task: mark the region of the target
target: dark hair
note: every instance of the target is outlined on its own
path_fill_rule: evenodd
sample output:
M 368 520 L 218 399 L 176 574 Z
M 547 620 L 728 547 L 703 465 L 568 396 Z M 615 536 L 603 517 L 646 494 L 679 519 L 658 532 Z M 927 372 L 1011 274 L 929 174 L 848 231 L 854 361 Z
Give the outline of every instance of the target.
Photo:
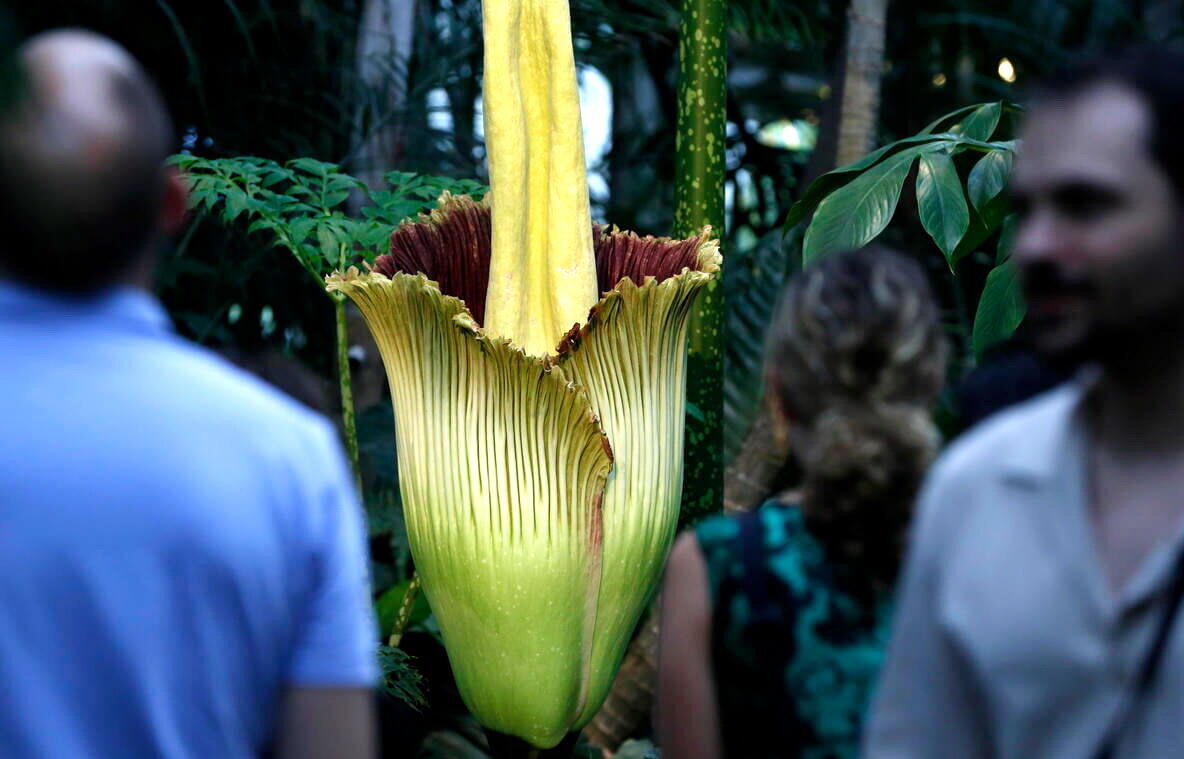
M 165 187 L 164 161 L 170 151 L 174 131 L 159 95 L 139 69 L 130 72 L 112 71 L 99 78 L 113 115 L 126 124 L 115 139 L 104 144 L 105 154 L 87 167 L 87 146 L 69 143 L 78 136 L 61 137 L 63 118 L 53 100 L 37 85 L 36 71 L 26 71 L 29 85 L 19 99 L 0 114 L 0 267 L 4 274 L 34 285 L 65 292 L 85 292 L 99 289 L 122 279 L 140 259 L 155 233 Z
M 943 383 L 946 365 L 946 346 L 937 308 L 923 273 L 915 263 L 885 248 L 870 248 L 830 256 L 796 276 L 788 286 L 770 334 L 768 364 L 775 391 L 795 423 L 808 431 L 794 448 L 803 472 L 803 513 L 810 528 L 836 559 L 841 573 L 862 590 L 889 586 L 895 579 L 915 492 L 937 449 L 939 439 L 929 411 Z
M 1029 97 L 1033 104 L 1051 100 L 1061 100 L 1079 95 L 1093 87 L 1107 83 L 1113 83 L 1130 89 L 1143 100 L 1149 109 L 1151 120 L 1148 148 L 1152 156 L 1165 172 L 1177 193 L 1184 198 L 1184 144 L 1174 132 L 1184 117 L 1184 51 L 1160 44 L 1144 44 L 1079 59 L 1038 83 Z

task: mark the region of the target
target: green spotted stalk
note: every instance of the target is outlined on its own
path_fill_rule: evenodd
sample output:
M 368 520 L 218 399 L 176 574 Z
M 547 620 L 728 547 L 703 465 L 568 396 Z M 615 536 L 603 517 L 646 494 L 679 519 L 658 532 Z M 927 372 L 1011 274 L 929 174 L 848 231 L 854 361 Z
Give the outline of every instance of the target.
M 687 236 L 706 226 L 719 230 L 724 230 L 724 209 L 726 90 L 726 5 L 724 0 L 682 0 L 680 29 L 674 236 Z M 723 349 L 724 315 L 723 291 L 718 278 L 707 285 L 694 310 L 690 323 L 689 356 L 691 381 L 688 398 L 692 412 L 687 416 L 686 477 L 685 513 L 690 517 L 718 511 L 722 503 L 723 477 Z

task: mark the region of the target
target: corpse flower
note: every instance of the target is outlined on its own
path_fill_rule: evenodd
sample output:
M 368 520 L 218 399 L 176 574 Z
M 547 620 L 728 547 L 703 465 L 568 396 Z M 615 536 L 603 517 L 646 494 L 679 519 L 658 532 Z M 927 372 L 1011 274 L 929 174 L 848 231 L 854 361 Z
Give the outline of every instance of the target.
M 485 727 L 548 749 L 591 720 L 607 694 L 632 631 L 653 593 L 676 527 L 681 492 L 687 322 L 696 293 L 719 271 L 720 255 L 709 229 L 686 241 L 647 237 L 591 224 L 567 0 L 485 0 L 485 128 L 491 183 L 489 203 L 444 194 L 434 210 L 394 230 L 390 250 L 367 271 L 335 272 L 326 282 L 357 304 L 377 342 L 388 374 L 395 415 L 400 484 L 411 551 L 466 704 Z

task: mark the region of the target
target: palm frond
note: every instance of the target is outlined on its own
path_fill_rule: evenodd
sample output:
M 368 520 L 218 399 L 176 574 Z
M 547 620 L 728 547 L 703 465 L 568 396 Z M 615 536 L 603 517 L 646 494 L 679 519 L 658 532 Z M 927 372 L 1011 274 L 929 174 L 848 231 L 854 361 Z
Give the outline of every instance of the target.
M 728 306 L 726 327 L 728 338 L 725 356 L 724 405 L 724 431 L 725 461 L 731 461 L 739 451 L 749 427 L 759 410 L 764 388 L 763 379 L 764 346 L 767 330 L 776 310 L 782 288 L 790 275 L 797 269 L 796 256 L 798 233 L 794 232 L 783 239 L 778 229 L 764 235 L 753 249 L 745 253 L 735 252 L 730 256 L 724 284 Z

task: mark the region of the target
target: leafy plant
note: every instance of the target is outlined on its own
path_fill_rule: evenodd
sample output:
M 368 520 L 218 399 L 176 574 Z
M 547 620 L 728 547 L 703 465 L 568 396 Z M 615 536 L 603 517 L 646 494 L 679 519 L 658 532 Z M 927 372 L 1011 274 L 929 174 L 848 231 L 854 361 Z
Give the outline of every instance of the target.
M 972 343 L 974 354 L 980 358 L 990 347 L 1010 337 L 1023 318 L 1024 307 L 1017 281 L 1009 263 L 1012 217 L 1005 189 L 1012 167 L 1016 141 L 994 139 L 1005 116 L 1017 113 L 1018 107 L 1002 101 L 963 107 L 934 121 L 918 134 L 886 145 L 853 163 L 821 176 L 790 210 L 784 227 L 791 230 L 813 213 L 805 232 L 802 258 L 804 266 L 828 254 L 866 245 L 878 237 L 895 217 L 902 192 L 915 169 L 915 196 L 920 223 L 944 258 L 950 273 L 957 276 L 960 263 L 995 235 L 995 263 L 986 280 L 973 322 Z
M 361 181 L 341 171 L 338 165 L 305 157 L 292 159 L 283 164 L 261 157 L 204 158 L 186 153 L 169 158 L 189 179 L 190 203 L 194 209 L 232 225 L 241 218 L 248 222 L 247 233 L 266 231 L 274 245 L 288 250 L 315 282 L 318 291 L 324 293 L 324 277 L 332 271 L 362 261 L 369 262 L 385 250 L 390 234 L 400 222 L 432 205 L 446 191 L 481 198 L 487 189 L 476 181 L 418 175 L 404 172 L 389 172 L 385 178 L 391 189 L 370 191 Z M 362 492 L 357 435 L 350 377 L 344 296 L 328 294 L 335 306 L 339 382 L 346 444 L 358 489 Z M 350 197 L 363 200 L 360 217 L 348 213 Z
M 378 651 L 380 668 L 382 672 L 381 689 L 389 694 L 397 697 L 417 710 L 428 706 L 422 688 L 422 677 L 411 664 L 412 657 L 401 649 L 386 645 L 380 645 Z
M 216 215 L 228 225 L 242 217 L 249 221 L 248 232 L 268 231 L 274 244 L 289 251 L 316 282 L 317 290 L 323 290 L 323 277 L 335 269 L 363 260 L 370 261 L 385 251 L 390 234 L 399 223 L 433 205 L 444 191 L 481 198 L 487 190 L 480 182 L 391 171 L 384 176 L 391 189 L 370 191 L 361 181 L 341 171 L 338 165 L 309 158 L 297 158 L 284 163 L 258 157 L 208 158 L 182 154 L 169 159 L 189 177 L 191 206 L 198 211 Z M 351 196 L 363 200 L 360 217 L 348 213 Z

